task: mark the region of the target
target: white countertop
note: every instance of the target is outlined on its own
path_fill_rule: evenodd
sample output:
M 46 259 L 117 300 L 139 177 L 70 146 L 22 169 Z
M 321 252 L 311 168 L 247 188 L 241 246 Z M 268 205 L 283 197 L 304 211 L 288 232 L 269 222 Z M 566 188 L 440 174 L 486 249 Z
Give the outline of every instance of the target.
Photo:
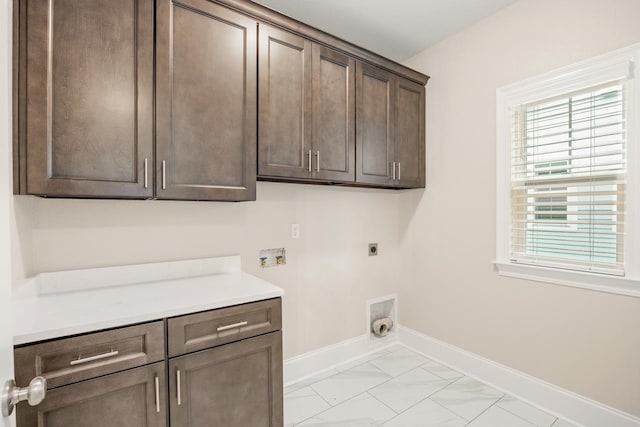
M 47 291 L 42 281 L 33 284 L 40 290 L 24 290 L 15 294 L 13 300 L 14 332 L 14 344 L 17 345 L 142 322 L 283 296 L 284 291 L 275 285 L 244 272 L 234 271 L 197 277 L 177 278 L 155 281 L 152 273 L 146 283 L 124 284 L 122 280 L 114 280 L 117 286 L 92 287 L 90 278 L 114 272 L 107 269 L 80 270 L 87 279 L 87 290 L 78 290 L 77 284 L 71 284 L 69 292 L 59 286 L 55 291 Z M 141 278 L 141 271 L 162 271 L 160 264 L 148 264 L 141 266 L 127 266 L 118 270 L 118 274 L 125 275 L 135 270 Z M 54 273 L 59 280 L 71 272 Z M 186 261 L 187 267 L 193 267 L 193 261 Z M 78 276 L 78 271 L 74 271 L 68 277 Z

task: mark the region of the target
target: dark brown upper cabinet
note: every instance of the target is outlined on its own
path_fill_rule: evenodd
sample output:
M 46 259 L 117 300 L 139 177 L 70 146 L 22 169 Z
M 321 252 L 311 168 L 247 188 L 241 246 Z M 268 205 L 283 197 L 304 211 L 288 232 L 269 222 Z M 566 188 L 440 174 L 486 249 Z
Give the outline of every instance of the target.
M 258 172 L 261 177 L 290 179 L 353 182 L 355 178 L 354 162 L 355 158 L 355 60 L 349 56 L 290 33 L 264 25 L 260 27 L 259 89 L 260 93 L 259 122 L 259 149 Z
M 14 193 L 59 197 L 237 201 L 256 200 L 256 179 L 393 188 L 424 187 L 424 87 L 429 77 L 247 0 L 124 0 L 98 1 L 46 0 L 14 0 L 14 104 Z
M 396 75 L 396 87 L 395 138 L 396 186 L 404 188 L 425 188 L 425 86 L 403 78 Z
M 357 183 L 400 188 L 421 188 L 425 186 L 425 90 L 424 86 L 377 67 L 358 61 L 357 70 L 357 132 L 356 179 Z
M 311 150 L 311 116 L 312 100 L 311 81 L 312 43 L 304 38 L 261 24 L 259 38 L 259 101 L 259 140 L 258 175 L 265 176 L 291 178 L 308 178 L 311 172 L 311 165 L 308 154 Z
M 24 194 L 81 197 L 149 198 L 153 196 L 151 176 L 153 164 L 153 41 L 154 13 L 153 0 L 72 1 L 22 0 L 15 4 L 19 11 L 19 31 L 16 35 L 20 61 L 13 67 L 17 83 L 17 110 L 20 122 L 15 135 L 19 138 L 19 149 L 15 150 L 17 191 Z
M 357 143 L 356 182 L 384 186 L 392 186 L 394 183 L 392 170 L 394 166 L 394 116 L 395 108 L 393 75 L 389 72 L 358 61 L 357 68 L 357 132 L 356 139 Z
M 169 0 L 157 0 L 156 104 L 156 198 L 161 199 L 255 201 L 257 77 L 257 24 L 255 20 L 206 0 L 183 0 L 179 3 Z

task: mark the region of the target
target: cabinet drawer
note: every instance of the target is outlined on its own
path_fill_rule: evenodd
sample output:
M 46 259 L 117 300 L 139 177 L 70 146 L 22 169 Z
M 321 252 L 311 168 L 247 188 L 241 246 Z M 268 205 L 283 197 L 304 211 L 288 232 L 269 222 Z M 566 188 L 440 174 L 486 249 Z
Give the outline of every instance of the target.
M 171 357 L 212 347 L 274 331 L 281 329 L 281 298 L 276 298 L 257 302 L 168 319 L 169 355 Z
M 15 352 L 16 380 L 19 385 L 24 386 L 34 377 L 40 375 L 46 377 L 49 389 L 139 366 L 163 360 L 165 347 L 163 321 L 156 322 L 58 340 L 16 348 Z

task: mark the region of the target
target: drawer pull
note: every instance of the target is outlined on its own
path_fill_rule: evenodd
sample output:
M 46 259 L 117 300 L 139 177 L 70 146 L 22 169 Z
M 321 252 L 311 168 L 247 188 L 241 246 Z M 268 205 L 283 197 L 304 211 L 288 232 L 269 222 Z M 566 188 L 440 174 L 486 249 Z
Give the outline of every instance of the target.
M 181 371 L 179 370 L 178 369 L 176 374 L 177 390 L 177 405 L 180 406 L 181 404 Z
M 70 361 L 70 365 L 73 366 L 90 362 L 103 359 L 117 356 L 120 352 L 112 350 L 110 352 L 94 356 L 84 358 L 78 357 L 78 359 Z
M 160 413 L 160 405 L 159 386 L 159 378 L 157 375 L 155 378 L 155 396 L 156 412 L 159 413 Z
M 247 325 L 248 323 L 248 321 L 243 321 L 241 322 L 240 322 L 224 326 L 218 327 L 217 330 L 219 332 L 228 330 L 241 327 Z

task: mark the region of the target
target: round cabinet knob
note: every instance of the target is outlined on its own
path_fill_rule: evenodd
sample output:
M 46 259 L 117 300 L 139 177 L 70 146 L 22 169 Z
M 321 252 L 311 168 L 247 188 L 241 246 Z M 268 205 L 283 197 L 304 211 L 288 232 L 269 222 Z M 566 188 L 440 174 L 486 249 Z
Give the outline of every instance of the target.
M 45 378 L 41 376 L 39 376 L 32 379 L 28 387 L 23 388 L 17 387 L 14 380 L 10 380 L 5 383 L 0 398 L 1 407 L 3 416 L 7 417 L 12 413 L 14 408 L 19 402 L 26 401 L 32 406 L 35 406 L 41 403 L 46 397 L 47 382 Z
M 27 396 L 27 400 L 30 406 L 37 406 L 45 399 L 46 395 L 47 382 L 45 378 L 41 376 L 39 376 L 32 379 L 28 387 Z

